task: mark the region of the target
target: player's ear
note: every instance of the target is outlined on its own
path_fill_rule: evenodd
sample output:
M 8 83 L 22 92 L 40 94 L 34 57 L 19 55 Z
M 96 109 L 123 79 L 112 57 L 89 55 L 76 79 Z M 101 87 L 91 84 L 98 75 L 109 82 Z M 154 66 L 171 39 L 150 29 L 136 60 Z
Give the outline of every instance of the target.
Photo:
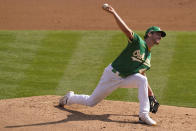
M 148 37 L 151 37 L 153 33 L 151 30 L 148 34 Z

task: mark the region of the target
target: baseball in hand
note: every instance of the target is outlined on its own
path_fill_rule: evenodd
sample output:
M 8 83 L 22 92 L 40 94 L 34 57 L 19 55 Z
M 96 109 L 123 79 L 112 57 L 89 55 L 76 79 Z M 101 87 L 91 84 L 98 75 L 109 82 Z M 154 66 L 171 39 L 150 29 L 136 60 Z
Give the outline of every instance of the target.
M 103 9 L 105 9 L 110 6 L 106 3 L 104 5 L 103 3 L 103 7 L 102 5 Z

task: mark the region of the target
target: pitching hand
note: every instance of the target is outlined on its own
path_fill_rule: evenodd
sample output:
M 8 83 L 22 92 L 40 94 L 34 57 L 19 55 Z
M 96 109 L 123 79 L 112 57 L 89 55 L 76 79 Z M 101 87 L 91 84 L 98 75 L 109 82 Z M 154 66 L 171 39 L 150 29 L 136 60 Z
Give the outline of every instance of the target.
M 111 5 L 106 6 L 108 7 L 103 8 L 104 10 L 108 12 L 113 14 L 115 11 L 112 7 Z

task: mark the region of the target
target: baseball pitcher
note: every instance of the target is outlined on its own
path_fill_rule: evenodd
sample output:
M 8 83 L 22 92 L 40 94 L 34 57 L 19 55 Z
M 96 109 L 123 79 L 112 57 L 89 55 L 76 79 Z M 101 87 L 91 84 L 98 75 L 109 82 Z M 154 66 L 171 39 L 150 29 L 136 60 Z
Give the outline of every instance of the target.
M 156 125 L 156 122 L 150 118 L 149 113 L 150 111 L 156 113 L 159 105 L 155 98 L 153 93 L 148 82 L 145 72 L 150 69 L 151 53 L 151 49 L 154 45 L 158 45 L 161 39 L 166 36 L 166 33 L 159 28 L 160 27 L 153 26 L 146 30 L 145 37 L 144 35 L 144 40 L 138 35 L 130 29 L 120 17 L 111 5 L 105 4 L 103 7 L 104 10 L 114 16 L 114 18 L 119 27 L 124 33 L 128 39 L 128 44 L 118 57 L 110 64 L 106 67 L 97 86 L 91 95 L 87 95 L 81 94 L 83 95 L 76 94 L 72 91 L 68 92 L 64 97 L 59 100 L 59 106 L 69 105 L 74 104 L 80 104 L 88 106 L 94 106 L 118 88 L 138 88 L 138 96 L 140 105 L 139 112 L 139 121 L 146 124 L 151 125 Z

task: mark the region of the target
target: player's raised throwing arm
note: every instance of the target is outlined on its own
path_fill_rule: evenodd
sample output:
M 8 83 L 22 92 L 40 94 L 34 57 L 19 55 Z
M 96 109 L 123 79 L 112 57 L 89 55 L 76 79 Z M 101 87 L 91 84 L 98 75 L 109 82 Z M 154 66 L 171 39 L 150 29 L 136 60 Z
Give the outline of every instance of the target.
M 111 5 L 104 4 L 103 7 L 103 9 L 112 14 L 113 14 L 114 17 L 117 23 L 120 28 L 130 40 L 131 39 L 133 38 L 133 32 L 125 23 L 120 17 L 117 13 L 112 7 Z

